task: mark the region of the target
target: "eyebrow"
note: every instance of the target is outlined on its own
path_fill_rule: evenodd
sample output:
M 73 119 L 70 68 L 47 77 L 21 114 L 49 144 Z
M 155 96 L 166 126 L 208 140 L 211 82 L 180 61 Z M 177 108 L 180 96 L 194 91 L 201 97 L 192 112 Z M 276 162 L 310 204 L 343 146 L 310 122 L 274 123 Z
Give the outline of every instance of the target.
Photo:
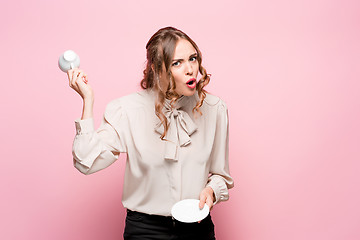
M 198 53 L 194 53 L 188 57 L 191 58 L 198 55 L 196 54 Z M 184 59 L 173 59 L 173 62 L 181 61 Z

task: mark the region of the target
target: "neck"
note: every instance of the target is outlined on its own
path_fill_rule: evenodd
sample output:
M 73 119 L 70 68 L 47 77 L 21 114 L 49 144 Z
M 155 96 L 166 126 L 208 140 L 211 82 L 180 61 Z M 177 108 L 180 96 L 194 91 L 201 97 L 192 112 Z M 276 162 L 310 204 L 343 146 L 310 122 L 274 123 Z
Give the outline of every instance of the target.
M 166 97 L 167 100 L 171 100 L 173 98 Z M 179 98 L 183 97 L 185 95 L 179 95 Z

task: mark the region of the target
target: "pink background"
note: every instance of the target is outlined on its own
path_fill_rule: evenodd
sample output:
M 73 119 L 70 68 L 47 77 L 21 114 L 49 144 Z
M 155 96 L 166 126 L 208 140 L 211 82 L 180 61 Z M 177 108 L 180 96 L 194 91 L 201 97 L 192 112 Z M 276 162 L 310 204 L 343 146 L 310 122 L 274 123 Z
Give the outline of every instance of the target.
M 111 100 L 138 90 L 145 59 L 145 43 L 158 28 L 171 25 L 183 30 L 199 44 L 204 56 L 204 65 L 213 76 L 208 91 L 223 98 L 228 103 L 230 119 L 230 168 L 236 187 L 230 191 L 230 201 L 216 205 L 212 212 L 218 239 L 261 240 L 360 240 L 360 146 L 360 80 L 360 1 L 329 0 L 219 1 L 78 1 L 20 0 L 0 2 L 1 129 L 1 224 L 0 239 L 108 239 L 122 239 L 125 212 L 121 203 L 124 157 L 105 170 L 89 176 L 82 175 L 72 165 L 71 147 L 75 132 L 74 120 L 81 115 L 82 105 L 81 98 L 69 87 L 66 75 L 57 66 L 58 57 L 69 48 L 80 54 L 82 68 L 88 73 L 90 83 L 95 91 L 95 123 L 98 127 L 106 104 Z

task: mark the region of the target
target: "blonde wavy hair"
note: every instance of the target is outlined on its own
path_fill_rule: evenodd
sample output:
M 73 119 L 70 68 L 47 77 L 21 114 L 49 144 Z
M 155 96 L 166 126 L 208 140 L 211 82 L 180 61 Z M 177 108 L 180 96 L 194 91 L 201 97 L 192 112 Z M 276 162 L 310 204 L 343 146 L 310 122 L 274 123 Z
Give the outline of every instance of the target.
M 147 54 L 146 66 L 143 72 L 144 76 L 140 84 L 143 89 L 153 89 L 157 94 L 157 98 L 155 104 L 155 112 L 164 127 L 164 133 L 160 136 L 163 141 L 168 129 L 168 122 L 162 110 L 164 106 L 165 98 L 171 99 L 171 104 L 175 103 L 180 96 L 175 91 L 176 85 L 171 72 L 171 65 L 173 58 L 177 41 L 180 39 L 184 39 L 190 42 L 197 52 L 197 60 L 199 64 L 199 71 L 202 76 L 197 85 L 196 88 L 199 100 L 193 109 L 193 113 L 198 112 L 201 116 L 202 114 L 199 109 L 202 105 L 207 92 L 204 88 L 210 81 L 210 76 L 202 65 L 202 55 L 198 47 L 194 41 L 182 31 L 172 27 L 164 27 L 166 28 L 159 29 L 149 40 L 146 46 Z M 163 83 L 160 82 L 165 80 L 168 84 L 166 89 L 162 89 Z

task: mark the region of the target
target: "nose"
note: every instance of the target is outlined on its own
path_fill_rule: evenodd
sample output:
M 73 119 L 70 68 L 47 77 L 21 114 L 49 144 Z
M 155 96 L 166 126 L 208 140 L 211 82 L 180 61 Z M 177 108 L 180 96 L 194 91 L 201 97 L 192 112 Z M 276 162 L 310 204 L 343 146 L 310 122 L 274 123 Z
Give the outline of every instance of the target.
M 193 73 L 193 68 L 192 63 L 188 62 L 187 61 L 186 68 L 186 74 L 188 75 L 192 75 Z

